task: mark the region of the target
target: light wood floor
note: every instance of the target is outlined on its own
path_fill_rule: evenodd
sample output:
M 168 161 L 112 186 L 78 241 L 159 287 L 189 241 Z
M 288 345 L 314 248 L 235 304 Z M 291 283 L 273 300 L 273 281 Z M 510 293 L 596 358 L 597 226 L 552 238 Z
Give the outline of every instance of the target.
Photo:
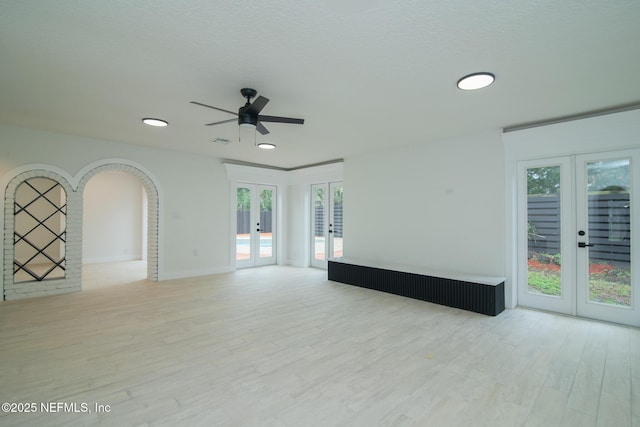
M 128 261 L 111 263 L 83 264 L 82 281 L 83 290 L 89 290 L 146 281 L 147 275 L 147 262 L 144 260 Z
M 640 330 L 523 309 L 508 310 L 495 318 L 327 281 L 325 271 L 272 266 L 207 277 L 153 283 L 143 280 L 65 295 L 0 303 L 0 400 L 10 402 L 59 402 L 87 404 L 92 413 L 43 413 L 29 414 L 0 414 L 0 425 L 87 425 L 320 426 L 640 426 Z M 95 404 L 110 405 L 109 413 L 95 413 Z

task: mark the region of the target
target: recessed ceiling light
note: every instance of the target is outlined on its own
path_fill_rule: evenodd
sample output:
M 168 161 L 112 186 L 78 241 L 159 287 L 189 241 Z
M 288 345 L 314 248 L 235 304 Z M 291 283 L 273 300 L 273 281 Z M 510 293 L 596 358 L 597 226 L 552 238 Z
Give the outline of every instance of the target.
M 488 86 L 492 84 L 495 80 L 495 75 L 491 73 L 485 72 L 481 72 L 477 73 L 474 73 L 461 78 L 457 83 L 458 88 L 462 90 L 474 90 L 483 88 Z
M 258 148 L 259 148 L 267 150 L 271 150 L 276 148 L 276 145 L 275 145 L 271 143 L 259 143 L 257 144 Z
M 141 120 L 143 121 L 142 122 L 148 125 L 158 127 L 163 127 L 168 126 L 168 122 L 167 122 L 163 120 L 152 118 L 145 118 Z

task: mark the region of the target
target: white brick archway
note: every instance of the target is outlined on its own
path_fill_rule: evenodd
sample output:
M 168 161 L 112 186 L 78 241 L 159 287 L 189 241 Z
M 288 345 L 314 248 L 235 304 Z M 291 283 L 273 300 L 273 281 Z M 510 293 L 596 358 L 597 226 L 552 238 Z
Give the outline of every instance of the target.
M 0 300 L 18 299 L 78 291 L 82 290 L 82 245 L 83 197 L 85 186 L 92 177 L 101 172 L 114 171 L 129 173 L 138 179 L 146 191 L 148 207 L 147 212 L 147 279 L 153 281 L 158 281 L 159 273 L 159 219 L 160 201 L 158 186 L 150 174 L 131 162 L 117 159 L 100 161 L 83 168 L 74 178 L 65 172 L 53 166 L 39 164 L 20 168 L 8 176 L 8 182 L 4 189 L 3 266 L 2 294 Z M 66 269 L 64 278 L 41 281 L 14 283 L 13 266 L 15 253 L 13 241 L 14 237 L 14 206 L 16 189 L 25 180 L 36 177 L 48 178 L 57 182 L 64 188 L 67 196 Z M 3 183 L 7 179 L 1 179 Z
M 102 172 L 109 171 L 115 171 L 129 173 L 138 179 L 144 188 L 147 194 L 147 201 L 148 205 L 147 212 L 147 279 L 153 281 L 158 281 L 158 233 L 159 199 L 157 187 L 150 177 L 140 169 L 129 164 L 117 163 L 105 163 L 88 170 L 81 176 L 77 187 L 82 200 L 84 195 L 84 190 L 87 183 L 92 177 Z
M 78 195 L 68 180 L 59 173 L 52 170 L 40 169 L 33 169 L 18 174 L 10 180 L 5 190 L 4 207 L 4 214 L 3 289 L 3 299 L 17 299 L 48 295 L 71 292 L 81 290 L 81 259 L 82 249 L 81 245 L 82 221 L 82 200 L 78 200 Z M 15 253 L 14 248 L 14 207 L 16 191 L 19 185 L 29 179 L 38 177 L 47 178 L 57 182 L 64 188 L 67 197 L 66 234 L 66 265 L 64 278 L 41 281 L 35 281 L 15 283 L 13 274 Z M 75 236 L 80 236 L 79 241 Z

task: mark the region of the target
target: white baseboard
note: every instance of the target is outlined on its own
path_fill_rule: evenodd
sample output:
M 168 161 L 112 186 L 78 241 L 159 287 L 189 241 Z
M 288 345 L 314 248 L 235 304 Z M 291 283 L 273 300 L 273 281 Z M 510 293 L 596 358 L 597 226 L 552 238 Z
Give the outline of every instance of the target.
M 131 255 L 130 254 L 126 255 L 118 256 L 103 257 L 99 257 L 87 258 L 83 257 L 82 262 L 84 264 L 92 264 L 109 263 L 131 261 L 138 260 L 142 260 L 142 254 L 135 254 Z
M 221 267 L 205 269 L 193 270 L 188 270 L 169 272 L 165 272 L 159 273 L 159 281 L 179 279 L 203 276 L 226 273 L 234 271 L 234 269 L 230 266 L 224 266 L 226 267 Z
M 285 265 L 286 265 L 294 267 L 303 268 L 309 267 L 309 262 L 302 261 L 298 259 L 287 259 Z

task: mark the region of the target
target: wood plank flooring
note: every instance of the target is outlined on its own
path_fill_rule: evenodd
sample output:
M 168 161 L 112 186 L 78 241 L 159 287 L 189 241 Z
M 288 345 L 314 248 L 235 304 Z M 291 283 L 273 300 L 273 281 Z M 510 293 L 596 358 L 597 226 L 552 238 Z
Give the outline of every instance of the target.
M 0 401 L 38 404 L 36 414 L 0 413 L 0 426 L 78 425 L 151 426 L 177 425 L 302 427 L 306 426 L 640 426 L 640 330 L 524 309 L 506 310 L 496 318 L 328 281 L 324 270 L 271 266 L 212 276 L 155 283 L 137 279 L 126 285 L 102 287 L 72 294 L 0 303 Z M 42 412 L 40 403 L 86 404 L 91 413 Z M 95 412 L 95 404 L 109 405 L 109 412 Z

